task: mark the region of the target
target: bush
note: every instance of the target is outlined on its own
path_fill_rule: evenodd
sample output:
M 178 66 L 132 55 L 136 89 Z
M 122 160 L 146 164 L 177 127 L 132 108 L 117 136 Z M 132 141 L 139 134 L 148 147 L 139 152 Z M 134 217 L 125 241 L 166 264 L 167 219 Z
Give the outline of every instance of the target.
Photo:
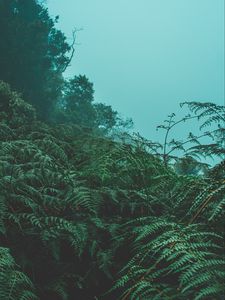
M 0 111 L 1 111 L 0 115 L 1 121 L 5 122 L 13 127 L 18 127 L 25 124 L 28 124 L 36 120 L 36 112 L 32 105 L 29 104 L 21 99 L 20 95 L 16 92 L 11 90 L 10 85 L 2 81 L 0 81 Z

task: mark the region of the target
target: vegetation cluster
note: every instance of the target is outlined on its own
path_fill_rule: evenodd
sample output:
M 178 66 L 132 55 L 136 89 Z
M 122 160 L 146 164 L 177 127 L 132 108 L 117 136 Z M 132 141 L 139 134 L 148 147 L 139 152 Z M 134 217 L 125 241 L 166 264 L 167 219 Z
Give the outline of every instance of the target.
M 68 300 L 72 299 L 87 300 L 149 300 L 173 299 L 178 300 L 224 300 L 225 261 L 224 254 L 225 159 L 224 135 L 225 107 L 211 103 L 188 102 L 183 104 L 189 108 L 190 114 L 178 121 L 173 114 L 158 128 L 165 131 L 165 139 L 161 144 L 147 140 L 137 134 L 132 136 L 127 130 L 130 120 L 122 120 L 113 108 L 102 103 L 95 103 L 93 85 L 86 76 L 81 75 L 65 80 L 62 74 L 70 63 L 75 44 L 69 45 L 64 34 L 55 27 L 56 20 L 52 20 L 43 4 L 34 0 L 0 0 L 0 122 L 0 299 L 13 300 Z M 186 140 L 170 140 L 170 133 L 176 125 L 197 119 L 202 132 L 198 137 L 191 133 Z M 208 165 L 207 158 L 217 157 L 216 164 L 212 167 Z

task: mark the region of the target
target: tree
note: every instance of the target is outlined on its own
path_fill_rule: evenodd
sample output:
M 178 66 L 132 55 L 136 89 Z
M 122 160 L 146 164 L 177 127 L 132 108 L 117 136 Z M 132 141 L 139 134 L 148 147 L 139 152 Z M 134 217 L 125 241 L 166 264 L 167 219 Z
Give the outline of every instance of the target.
M 0 119 L 2 123 L 8 123 L 14 128 L 27 124 L 31 124 L 32 122 L 36 120 L 36 112 L 34 108 L 29 104 L 22 100 L 19 94 L 15 92 L 11 91 L 10 86 L 6 83 L 0 81 Z
M 96 114 L 96 122 L 98 127 L 106 131 L 106 132 L 116 126 L 119 118 L 118 117 L 118 112 L 113 110 L 111 106 L 103 104 L 104 103 L 98 103 L 94 105 L 94 107 Z
M 93 106 L 94 96 L 94 92 L 93 85 L 85 75 L 79 75 L 65 82 L 64 90 L 63 91 L 64 95 L 62 103 L 62 106 L 67 115 L 67 118 L 72 122 L 84 126 L 95 127 L 95 122 L 96 116 L 95 111 Z
M 58 108 L 56 115 L 56 121 L 64 123 L 69 122 L 84 126 L 90 127 L 99 130 L 105 134 L 111 130 L 116 127 L 120 127 L 124 128 L 131 124 L 131 120 L 128 120 L 128 123 L 124 121 L 118 116 L 118 112 L 113 110 L 111 106 L 101 103 L 94 103 L 94 89 L 93 85 L 88 78 L 84 75 L 78 75 L 66 81 L 64 86 L 62 99 L 59 103 Z
M 52 109 L 60 95 L 63 82 L 62 72 L 68 64 L 69 58 L 67 54 L 71 49 L 67 42 L 64 34 L 55 28 L 55 24 L 58 19 L 53 20 L 49 17 L 47 9 L 36 0 L 23 1 L 25 0 L 0 0 L 0 34 L 1 38 L 0 49 L 0 79 L 10 84 L 12 88 L 23 94 L 24 99 L 35 106 L 40 117 L 47 119 Z
M 206 164 L 201 163 L 201 164 L 194 158 L 190 156 L 185 156 L 176 160 L 176 161 L 174 164 L 174 168 L 176 172 L 177 173 L 181 175 L 191 175 L 196 176 L 202 174 L 206 174 L 208 169 L 208 165 L 205 163 Z

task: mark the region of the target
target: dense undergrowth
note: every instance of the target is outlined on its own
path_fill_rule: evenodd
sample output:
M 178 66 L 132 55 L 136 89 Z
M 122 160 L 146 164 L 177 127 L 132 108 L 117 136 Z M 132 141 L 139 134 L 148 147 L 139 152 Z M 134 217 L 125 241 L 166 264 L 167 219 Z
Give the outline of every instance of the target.
M 58 17 L 51 19 L 45 1 L 33 0 L 0 0 L 0 192 L 0 300 L 162 300 L 166 299 L 183 300 L 223 300 L 225 291 L 224 247 L 225 133 L 225 107 L 210 103 L 191 102 L 182 104 L 189 108 L 190 113 L 178 121 L 173 113 L 157 128 L 166 131 L 163 143 L 149 141 L 137 134 L 133 135 L 124 132 L 132 126 L 132 119 L 125 120 L 109 105 L 95 102 L 93 83 L 84 75 L 65 78 L 64 73 L 70 65 L 75 51 L 77 30 L 73 30 L 71 43 L 57 27 Z M 173 128 L 181 123 L 197 120 L 201 129 L 199 135 L 189 134 L 186 140 L 170 139 Z M 214 168 L 207 165 L 211 157 L 216 157 Z
M 224 161 L 209 170 L 205 176 L 178 175 L 159 155 L 151 155 L 142 139 L 134 138 L 128 143 L 117 141 L 76 125 L 51 125 L 36 120 L 35 110 L 15 93 L 11 92 L 8 85 L 1 83 L 0 95 L 1 99 L 0 148 L 0 299 L 22 300 L 35 299 L 86 299 L 120 299 L 124 300 L 165 299 L 195 299 L 224 299 L 224 210 L 225 198 Z M 191 151 L 205 149 L 199 145 Z M 213 115 L 206 112 L 207 121 Z M 220 147 L 220 154 L 224 154 L 223 147 Z

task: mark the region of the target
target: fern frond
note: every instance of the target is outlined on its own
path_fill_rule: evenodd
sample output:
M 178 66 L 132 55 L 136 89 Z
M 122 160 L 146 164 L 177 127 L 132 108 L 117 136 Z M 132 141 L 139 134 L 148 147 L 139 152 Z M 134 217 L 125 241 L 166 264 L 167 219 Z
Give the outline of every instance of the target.
M 0 247 L 0 299 L 25 300 L 35 300 L 39 298 L 34 294 L 34 287 L 30 279 L 23 273 L 19 271 L 12 256 L 7 248 Z

